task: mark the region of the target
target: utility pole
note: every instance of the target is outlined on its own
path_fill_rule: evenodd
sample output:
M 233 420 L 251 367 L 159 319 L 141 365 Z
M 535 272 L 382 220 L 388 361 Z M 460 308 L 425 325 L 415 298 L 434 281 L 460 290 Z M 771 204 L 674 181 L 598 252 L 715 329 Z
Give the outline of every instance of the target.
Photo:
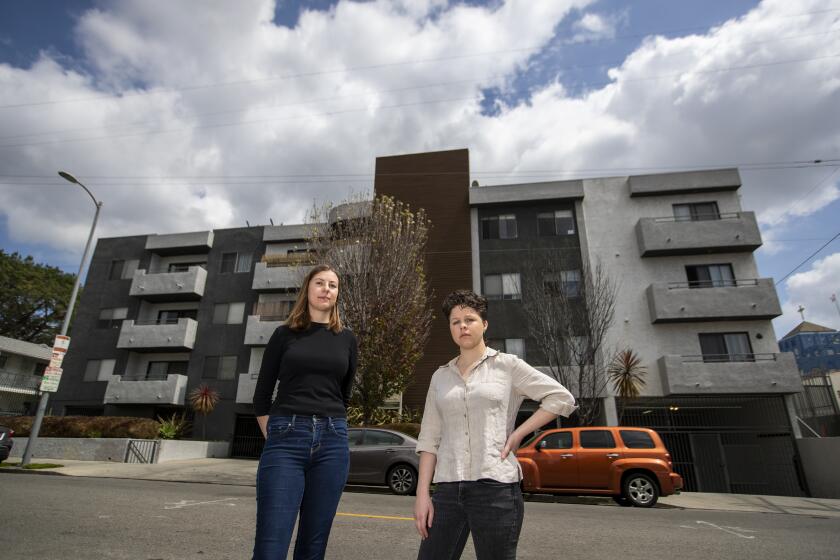
M 72 291 L 66 314 L 62 324 L 60 334 L 63 336 L 67 334 L 80 284 L 80 280 L 93 238 L 99 215 L 103 203 L 97 200 L 85 186 L 69 173 L 59 171 L 59 175 L 64 179 L 72 183 L 77 184 L 84 189 L 94 202 L 96 209 L 93 221 Z M 42 391 L 40 397 L 38 408 L 21 462 L 19 467 L 24 467 L 30 463 L 34 448 L 47 407 L 50 392 Z

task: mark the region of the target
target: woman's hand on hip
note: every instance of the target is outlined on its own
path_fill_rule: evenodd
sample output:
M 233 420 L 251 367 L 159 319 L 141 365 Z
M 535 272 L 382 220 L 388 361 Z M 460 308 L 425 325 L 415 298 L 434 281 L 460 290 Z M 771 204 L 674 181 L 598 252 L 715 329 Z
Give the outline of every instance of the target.
M 506 459 L 509 453 L 514 452 L 518 449 L 524 436 L 515 431 L 514 430 L 508 438 L 502 451 L 501 456 L 502 459 Z
M 434 514 L 434 507 L 429 494 L 418 492 L 415 501 L 414 515 L 416 528 L 422 539 L 428 538 L 428 531 L 432 525 Z

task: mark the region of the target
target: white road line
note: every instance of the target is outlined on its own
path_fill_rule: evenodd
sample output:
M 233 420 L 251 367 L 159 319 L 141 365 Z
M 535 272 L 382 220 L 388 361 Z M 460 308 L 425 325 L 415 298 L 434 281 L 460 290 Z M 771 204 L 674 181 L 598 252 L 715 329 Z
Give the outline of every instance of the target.
M 735 527 L 729 527 L 719 526 L 713 523 L 699 520 L 695 522 L 699 525 L 706 526 L 717 529 L 740 538 L 749 539 L 753 539 L 757 538 L 753 535 L 745 535 L 740 533 L 745 532 L 756 532 Z
M 164 510 L 177 509 L 194 506 L 203 505 L 226 502 L 239 499 L 240 498 L 233 497 L 232 498 L 228 498 L 217 500 L 198 502 L 190 500 L 182 500 L 179 502 L 166 503 Z M 225 505 L 237 505 L 231 503 Z

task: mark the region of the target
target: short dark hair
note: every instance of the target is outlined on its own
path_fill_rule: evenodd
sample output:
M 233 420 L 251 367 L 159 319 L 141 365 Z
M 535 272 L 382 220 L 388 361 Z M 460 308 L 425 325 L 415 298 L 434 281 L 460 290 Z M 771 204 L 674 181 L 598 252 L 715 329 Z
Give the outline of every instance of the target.
M 477 312 L 483 320 L 487 320 L 487 299 L 483 296 L 477 294 L 471 290 L 461 289 L 451 293 L 444 298 L 442 305 L 442 310 L 447 321 L 449 320 L 450 314 L 453 308 L 458 307 L 467 307 L 471 308 Z

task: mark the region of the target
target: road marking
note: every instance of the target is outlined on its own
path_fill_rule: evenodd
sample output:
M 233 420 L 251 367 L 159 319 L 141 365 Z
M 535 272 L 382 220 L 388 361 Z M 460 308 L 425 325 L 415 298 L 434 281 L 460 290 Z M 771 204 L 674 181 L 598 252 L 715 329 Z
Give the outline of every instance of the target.
M 755 539 L 755 535 L 745 535 L 740 533 L 754 533 L 758 531 L 755 531 L 738 527 L 725 526 L 721 526 L 708 522 L 699 520 L 695 522 L 699 525 L 717 529 L 735 536 L 746 539 Z M 680 525 L 679 528 L 692 529 L 699 529 L 704 527 Z
M 198 502 L 190 500 L 182 500 L 179 502 L 166 503 L 164 510 L 176 509 L 180 509 L 186 507 L 226 502 L 239 499 L 240 498 L 233 497 L 232 498 L 228 498 L 217 500 Z M 237 505 L 235 504 L 229 503 L 225 505 Z
M 353 517 L 367 518 L 376 519 L 397 520 L 406 521 L 414 521 L 414 518 L 409 517 L 391 516 L 386 516 L 366 514 L 346 513 L 339 513 L 335 514 L 338 516 Z

